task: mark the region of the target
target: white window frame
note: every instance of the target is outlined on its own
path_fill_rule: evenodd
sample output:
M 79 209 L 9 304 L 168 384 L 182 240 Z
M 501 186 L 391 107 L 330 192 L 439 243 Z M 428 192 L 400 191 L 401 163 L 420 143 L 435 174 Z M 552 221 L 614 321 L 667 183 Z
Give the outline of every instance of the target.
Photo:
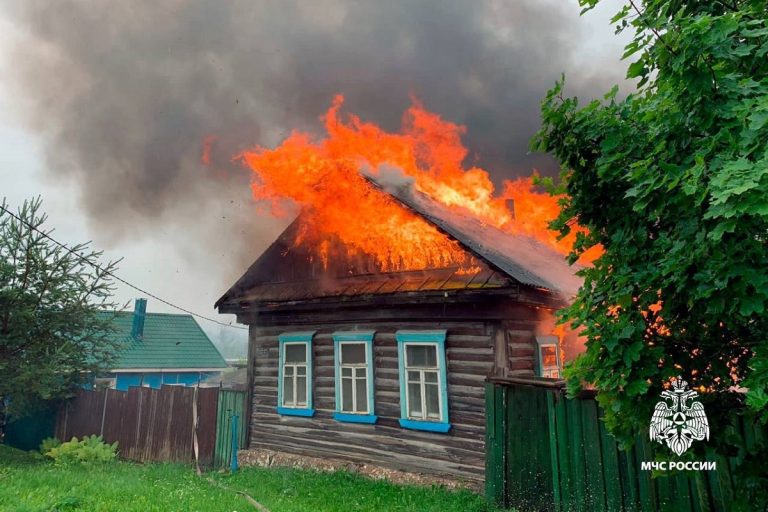
M 444 433 L 450 431 L 448 392 L 448 370 L 446 350 L 446 330 L 406 331 L 402 330 L 395 333 L 398 346 L 398 361 L 400 384 L 401 417 L 399 421 L 401 427 L 410 429 Z M 426 416 L 426 382 L 424 375 L 428 372 L 435 372 L 437 376 L 438 400 L 439 418 L 413 417 L 410 414 L 408 386 L 408 371 L 419 371 L 419 379 L 422 403 L 422 416 Z M 422 367 L 412 367 L 407 360 L 407 347 L 421 345 L 435 346 L 436 356 L 436 366 L 428 368 Z
M 537 376 L 539 377 L 557 379 L 561 378 L 562 372 L 561 364 L 560 339 L 557 335 L 549 335 L 547 336 L 536 336 L 537 348 Z M 544 366 L 544 356 L 543 351 L 545 347 L 554 347 L 555 349 L 556 366 Z
M 440 348 L 437 343 L 417 343 L 405 342 L 403 352 L 405 360 L 404 365 L 406 387 L 404 395 L 406 400 L 406 410 L 407 418 L 411 420 L 422 421 L 440 421 L 443 417 L 444 406 L 442 393 L 444 384 L 442 383 L 441 374 Z M 428 367 L 410 366 L 408 359 L 408 348 L 414 346 L 429 346 L 435 348 L 436 366 L 432 367 Z M 427 383 L 425 377 L 426 372 L 435 374 L 438 388 L 438 418 L 427 418 L 426 391 Z M 419 378 L 418 383 L 420 387 L 421 416 L 417 417 L 411 415 L 409 385 L 413 383 L 410 379 L 409 372 L 419 372 Z
M 277 412 L 282 415 L 301 416 L 314 416 L 312 389 L 313 370 L 312 359 L 312 338 L 316 332 L 304 332 L 286 333 L 279 335 L 278 380 Z M 305 363 L 289 363 L 285 362 L 286 346 L 304 345 L 305 349 Z M 298 377 L 297 368 L 305 368 L 306 380 L 306 403 L 297 403 L 298 390 L 297 383 Z M 286 402 L 284 394 L 284 384 L 285 370 L 288 366 L 292 368 L 293 390 L 292 400 Z
M 292 395 L 291 400 L 286 400 L 284 384 L 281 396 L 281 407 L 294 408 L 307 408 L 309 401 L 309 397 L 311 386 L 308 376 L 309 362 L 309 342 L 298 341 L 296 342 L 286 342 L 281 345 L 282 355 L 282 365 L 283 377 L 281 384 L 284 382 L 286 369 L 291 368 L 292 372 Z M 305 353 L 305 361 L 302 363 L 289 363 L 285 361 L 285 356 L 288 346 L 303 346 Z M 303 404 L 298 402 L 298 389 L 297 382 L 299 377 L 298 373 L 299 367 L 304 369 L 306 400 Z
M 370 408 L 370 397 L 368 392 L 369 386 L 369 377 L 368 362 L 369 358 L 368 351 L 368 343 L 357 341 L 343 341 L 339 343 L 338 365 L 340 372 L 339 379 L 340 383 L 339 388 L 340 403 L 339 404 L 339 412 L 350 414 L 369 414 Z M 361 363 L 344 363 L 342 360 L 343 347 L 349 345 L 362 345 L 365 355 L 365 360 Z M 348 411 L 344 409 L 344 388 L 343 383 L 344 379 L 352 379 L 352 410 Z M 365 411 L 358 411 L 357 381 L 362 379 L 365 379 L 365 396 L 363 397 L 365 404 Z M 351 376 L 346 378 L 342 372 L 346 369 L 351 370 Z M 361 370 L 364 374 L 363 378 L 357 374 Z
M 336 404 L 334 418 L 338 421 L 344 422 L 374 424 L 377 420 L 375 413 L 375 374 L 373 361 L 374 357 L 374 331 L 348 331 L 333 333 L 334 345 L 335 392 Z M 342 346 L 353 344 L 363 345 L 365 349 L 365 363 L 342 364 Z M 349 411 L 343 409 L 343 378 L 342 373 L 345 368 L 352 369 L 352 385 L 353 401 L 352 406 L 353 410 Z M 360 399 L 358 395 L 355 376 L 361 370 L 365 370 L 366 388 L 366 412 L 358 412 L 354 410 Z

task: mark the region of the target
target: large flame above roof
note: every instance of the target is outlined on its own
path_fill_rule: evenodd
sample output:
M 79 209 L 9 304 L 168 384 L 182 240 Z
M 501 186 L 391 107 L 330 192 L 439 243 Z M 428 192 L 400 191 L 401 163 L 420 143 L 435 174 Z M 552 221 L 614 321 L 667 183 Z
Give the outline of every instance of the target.
M 381 271 L 412 270 L 456 266 L 472 271 L 471 262 L 457 243 L 419 216 L 402 207 L 400 203 L 371 184 L 366 175 L 378 183 L 410 188 L 424 194 L 460 215 L 469 215 L 478 221 L 507 233 L 531 236 L 564 255 L 570 251 L 578 226 L 566 239 L 560 240 L 546 226 L 558 213 L 558 198 L 535 192 L 529 178 L 505 182 L 503 193 L 497 194 L 487 172 L 477 167 L 466 169 L 461 165 L 468 152 L 460 140 L 465 128 L 449 122 L 426 110 L 416 100 L 404 114 L 400 133 L 389 133 L 350 114 L 344 121 L 339 113 L 344 98 L 338 95 L 324 117 L 327 136 L 316 140 L 306 133 L 294 132 L 275 149 L 257 147 L 243 152 L 239 157 L 254 172 L 253 197 L 259 200 L 272 200 L 273 214 L 284 212 L 285 201 L 293 201 L 305 209 L 305 227 L 297 237 L 296 243 L 322 243 L 323 235 L 337 236 L 351 251 L 360 251 L 374 257 Z M 598 254 L 590 254 L 587 261 Z

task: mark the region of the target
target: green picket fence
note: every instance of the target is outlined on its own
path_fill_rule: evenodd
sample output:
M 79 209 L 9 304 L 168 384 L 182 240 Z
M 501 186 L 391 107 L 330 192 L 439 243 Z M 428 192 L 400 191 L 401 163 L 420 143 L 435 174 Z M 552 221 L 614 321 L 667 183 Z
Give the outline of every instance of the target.
M 225 468 L 230 466 L 233 451 L 232 442 L 232 416 L 237 415 L 237 428 L 238 446 L 241 450 L 245 447 L 247 433 L 246 428 L 245 407 L 247 394 L 243 391 L 222 390 L 219 391 L 218 401 L 216 435 L 216 442 L 214 452 L 214 466 L 218 468 Z
M 513 506 L 520 510 L 567 511 L 576 512 L 670 510 L 685 512 L 726 511 L 733 498 L 733 467 L 739 460 L 709 455 L 708 460 L 717 462 L 717 469 L 708 471 L 675 471 L 666 476 L 652 478 L 652 472 L 641 470 L 641 461 L 653 461 L 652 447 L 646 437 L 639 437 L 631 450 L 623 451 L 608 433 L 600 419 L 601 412 L 593 397 L 567 399 L 561 386 L 549 381 L 538 382 L 521 379 L 488 382 L 486 389 L 487 426 L 486 439 L 486 496 L 503 507 Z M 740 419 L 738 427 L 746 443 L 764 442 L 768 437 L 765 431 Z

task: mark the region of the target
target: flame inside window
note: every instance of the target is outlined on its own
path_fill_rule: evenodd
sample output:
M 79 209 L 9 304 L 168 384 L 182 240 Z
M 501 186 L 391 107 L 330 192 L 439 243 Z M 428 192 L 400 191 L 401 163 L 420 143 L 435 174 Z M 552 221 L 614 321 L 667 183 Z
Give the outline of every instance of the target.
M 557 350 L 556 346 L 552 345 L 541 346 L 542 365 L 545 369 L 558 368 L 557 354 Z

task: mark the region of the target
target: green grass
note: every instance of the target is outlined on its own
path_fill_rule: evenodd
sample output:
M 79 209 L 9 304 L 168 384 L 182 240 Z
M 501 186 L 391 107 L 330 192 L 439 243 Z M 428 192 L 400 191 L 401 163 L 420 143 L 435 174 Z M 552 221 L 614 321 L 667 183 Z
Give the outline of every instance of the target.
M 33 511 L 118 511 L 122 512 L 143 511 L 212 511 L 246 511 L 255 510 L 243 497 L 209 482 L 209 477 L 230 489 L 245 492 L 274 512 L 373 511 L 392 511 L 493 512 L 480 496 L 467 491 L 450 491 L 437 487 L 399 486 L 346 473 L 323 473 L 304 470 L 245 468 L 234 475 L 213 473 L 198 477 L 190 467 L 182 465 L 118 462 L 104 465 L 89 465 L 58 467 L 40 457 L 0 445 L 0 511 L 28 512 Z
M 242 497 L 215 487 L 196 476 L 191 468 L 179 465 L 151 464 L 144 465 L 121 462 L 106 464 L 57 467 L 50 462 L 0 445 L 0 511 L 28 512 L 35 511 L 212 511 L 246 511 L 250 508 Z
M 427 512 L 488 512 L 495 510 L 487 505 L 482 497 L 469 491 L 451 491 L 441 487 L 402 486 L 382 481 L 377 481 L 345 472 L 328 473 L 286 468 L 246 468 L 233 475 L 216 475 L 217 479 L 231 488 L 244 491 L 274 512 L 358 511 Z

